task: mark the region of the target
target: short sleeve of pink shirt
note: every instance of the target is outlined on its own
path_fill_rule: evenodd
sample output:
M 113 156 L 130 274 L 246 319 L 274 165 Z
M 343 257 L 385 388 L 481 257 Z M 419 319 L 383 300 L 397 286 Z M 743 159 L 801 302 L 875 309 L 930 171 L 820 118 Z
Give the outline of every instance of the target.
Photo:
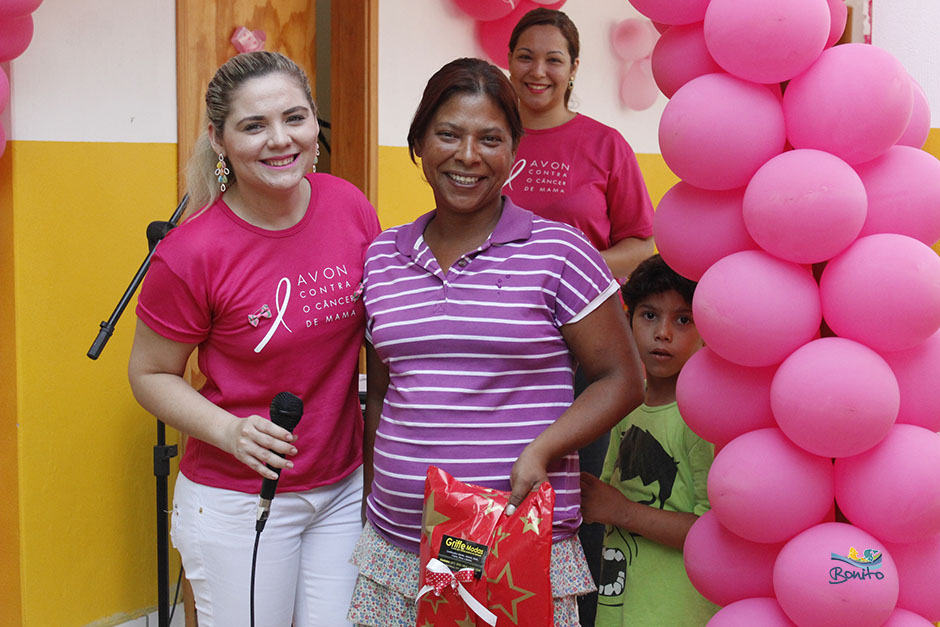
M 173 230 L 159 243 L 136 306 L 138 317 L 157 334 L 178 342 L 198 345 L 199 367 L 208 380 L 200 392 L 209 400 L 238 417 L 269 414 L 271 399 L 282 390 L 292 392 L 304 400 L 304 415 L 294 433 L 299 436 L 293 469 L 283 471 L 278 490 L 304 490 L 336 482 L 361 464 L 362 417 L 358 397 L 358 358 L 363 339 L 365 315 L 357 290 L 361 283 L 365 250 L 380 231 L 377 215 L 367 199 L 351 184 L 325 174 L 309 175 L 312 188 L 310 204 L 301 222 L 287 229 L 272 232 L 243 222 L 220 200 Z M 189 479 L 210 486 L 250 492 L 260 489 L 261 477 L 229 454 L 205 442 L 191 438 L 180 467 Z
M 516 204 L 546 218 L 569 224 L 581 230 L 598 250 L 605 250 L 620 240 L 631 237 L 646 238 L 652 235 L 653 208 L 633 150 L 618 131 L 579 113 L 569 122 L 550 129 L 527 130 L 520 144 L 512 172 L 503 190 Z

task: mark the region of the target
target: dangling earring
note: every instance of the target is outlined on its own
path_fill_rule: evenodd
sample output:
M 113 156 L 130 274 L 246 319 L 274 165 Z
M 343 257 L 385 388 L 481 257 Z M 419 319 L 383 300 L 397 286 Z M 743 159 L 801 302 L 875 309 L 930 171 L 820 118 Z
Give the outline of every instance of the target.
M 574 86 L 574 78 L 573 76 L 569 78 L 568 86 L 568 90 L 573 90 Z
M 230 171 L 226 166 L 224 154 L 220 152 L 219 155 L 219 160 L 216 166 L 215 174 L 220 185 L 220 192 L 223 193 L 226 191 L 226 185 L 228 182 L 228 175 Z
M 320 154 L 320 148 L 318 142 L 316 148 L 316 153 L 315 158 L 313 163 L 312 172 L 316 174 L 316 166 L 317 166 Z

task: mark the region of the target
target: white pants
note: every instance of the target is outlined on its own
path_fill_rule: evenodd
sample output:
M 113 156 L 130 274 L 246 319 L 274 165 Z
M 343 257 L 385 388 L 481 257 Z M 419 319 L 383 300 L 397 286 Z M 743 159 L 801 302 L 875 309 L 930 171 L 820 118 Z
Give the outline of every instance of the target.
M 297 493 L 278 493 L 272 501 L 270 515 L 260 537 L 255 583 L 255 625 L 260 627 L 337 627 L 350 624 L 344 619 L 358 572 L 349 560 L 362 529 L 360 514 L 363 472 L 361 468 L 335 484 Z M 179 473 L 175 488 L 171 534 L 173 543 L 181 555 L 186 575 L 193 588 L 200 627 L 236 627 L 250 623 L 250 579 L 258 496 L 196 484 Z

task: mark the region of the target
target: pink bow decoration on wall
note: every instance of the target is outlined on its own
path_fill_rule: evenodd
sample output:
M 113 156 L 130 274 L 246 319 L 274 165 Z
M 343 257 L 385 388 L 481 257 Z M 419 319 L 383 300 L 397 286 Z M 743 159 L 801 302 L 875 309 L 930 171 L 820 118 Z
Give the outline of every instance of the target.
M 239 53 L 252 52 L 264 50 L 266 39 L 266 33 L 261 30 L 250 30 L 244 26 L 240 26 L 233 31 L 230 41 Z
M 623 63 L 620 74 L 620 100 L 625 107 L 635 110 L 644 110 L 652 106 L 659 96 L 660 92 L 653 78 L 651 63 L 651 55 L 660 35 L 652 22 L 647 19 L 630 18 L 613 25 L 611 32 L 611 45 L 615 54 Z

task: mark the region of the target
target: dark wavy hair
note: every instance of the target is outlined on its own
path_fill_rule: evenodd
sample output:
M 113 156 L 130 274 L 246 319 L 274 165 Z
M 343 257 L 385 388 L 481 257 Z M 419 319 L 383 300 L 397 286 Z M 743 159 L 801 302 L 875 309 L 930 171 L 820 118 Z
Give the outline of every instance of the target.
M 474 58 L 459 58 L 444 65 L 430 78 L 426 86 L 420 103 L 413 117 L 407 138 L 410 157 L 415 162 L 415 145 L 424 137 L 436 111 L 457 93 L 480 94 L 486 96 L 504 112 L 512 138 L 512 147 L 515 152 L 524 133 L 524 129 L 519 114 L 516 95 L 512 86 L 501 70 L 495 66 L 483 60 Z
M 641 262 L 631 274 L 629 279 L 622 289 L 623 298 L 628 310 L 628 316 L 632 326 L 632 319 L 635 309 L 642 301 L 650 296 L 674 290 L 691 306 L 697 283 L 679 274 L 669 267 L 658 253 Z

